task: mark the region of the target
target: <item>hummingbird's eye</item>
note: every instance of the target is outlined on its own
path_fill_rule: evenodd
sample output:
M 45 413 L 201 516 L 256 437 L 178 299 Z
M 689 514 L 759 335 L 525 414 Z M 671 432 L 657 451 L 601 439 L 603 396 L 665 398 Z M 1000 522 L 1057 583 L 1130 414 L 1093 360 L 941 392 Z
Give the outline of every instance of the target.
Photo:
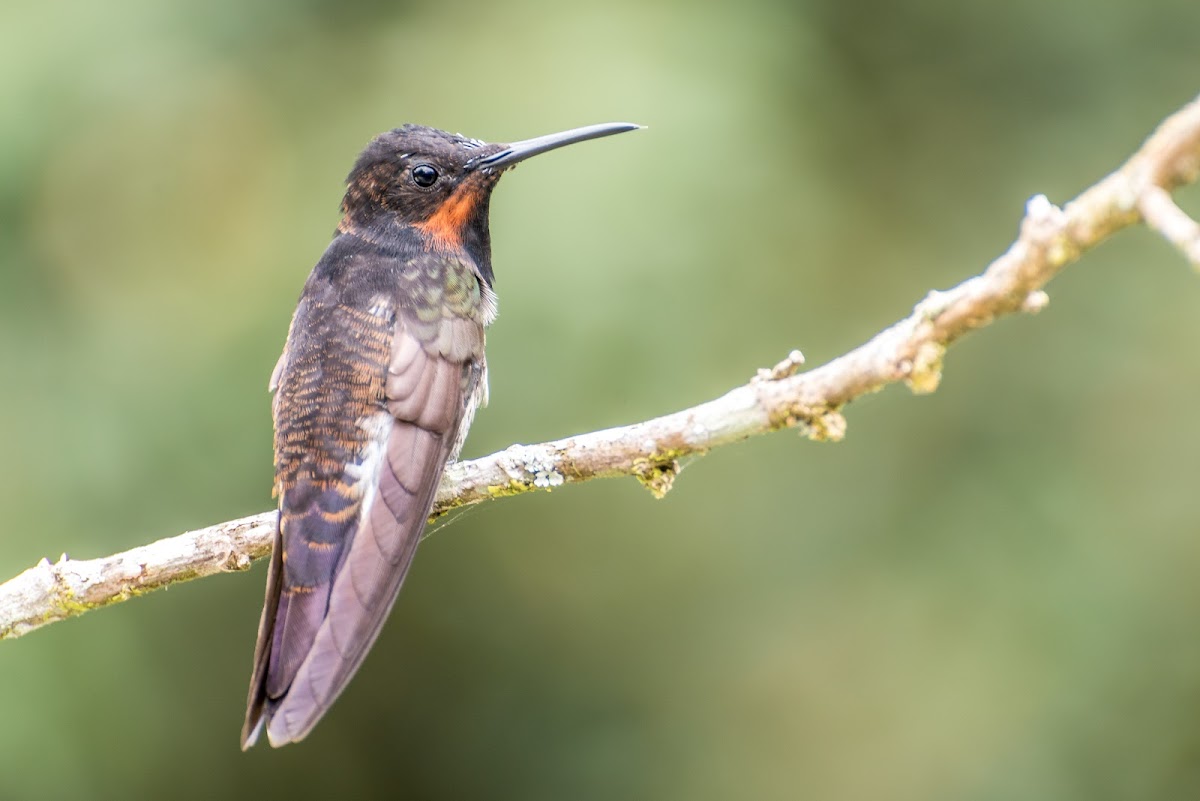
M 412 178 L 417 185 L 423 187 L 430 187 L 437 181 L 439 174 L 435 168 L 427 164 L 421 164 L 412 168 Z

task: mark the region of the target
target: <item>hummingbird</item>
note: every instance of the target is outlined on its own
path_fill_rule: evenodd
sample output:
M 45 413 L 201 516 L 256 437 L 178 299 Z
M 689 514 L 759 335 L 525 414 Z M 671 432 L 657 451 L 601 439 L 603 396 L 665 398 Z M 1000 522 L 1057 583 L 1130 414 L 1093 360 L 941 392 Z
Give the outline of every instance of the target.
M 445 465 L 457 458 L 476 409 L 488 401 L 484 331 L 497 315 L 489 229 L 490 196 L 503 172 L 525 159 L 566 145 L 638 129 L 631 123 L 608 122 L 507 144 L 490 143 L 411 123 L 376 136 L 361 153 L 349 175 L 336 234 L 304 285 L 268 389 L 273 393 L 275 492 L 279 512 L 253 663 L 242 742 L 243 750 L 253 745 L 264 728 L 271 746 L 303 740 L 339 696 L 363 661 L 397 597 L 425 527 Z

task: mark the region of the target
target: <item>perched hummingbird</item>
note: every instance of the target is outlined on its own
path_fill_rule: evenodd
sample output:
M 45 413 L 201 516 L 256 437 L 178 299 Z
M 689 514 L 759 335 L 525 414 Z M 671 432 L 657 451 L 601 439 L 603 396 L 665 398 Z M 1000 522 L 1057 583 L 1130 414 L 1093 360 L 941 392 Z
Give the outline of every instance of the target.
M 503 172 L 524 159 L 569 144 L 637 129 L 633 124 L 615 123 L 585 127 L 509 144 L 492 144 L 412 124 L 379 135 L 362 151 L 349 176 L 336 235 L 305 283 L 281 357 L 272 374 L 276 495 L 279 511 L 242 737 L 243 749 L 254 744 L 263 726 L 274 747 L 304 739 L 348 683 L 377 636 L 413 559 L 446 464 L 457 457 L 476 408 L 487 399 L 484 329 L 496 316 L 488 214 L 491 193 Z

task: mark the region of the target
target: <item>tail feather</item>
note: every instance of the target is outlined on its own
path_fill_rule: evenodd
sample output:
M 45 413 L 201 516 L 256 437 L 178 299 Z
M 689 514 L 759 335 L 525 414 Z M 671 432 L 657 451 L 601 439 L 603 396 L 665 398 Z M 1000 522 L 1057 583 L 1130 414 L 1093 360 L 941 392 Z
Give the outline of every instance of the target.
M 266 681 L 268 664 L 271 650 L 269 646 L 274 637 L 274 629 L 280 594 L 280 585 L 282 578 L 282 548 L 280 527 L 277 520 L 271 559 L 269 563 L 265 602 L 260 621 L 257 641 L 253 661 L 253 671 L 248 695 L 246 716 L 241 735 L 241 750 L 246 750 L 255 744 L 263 726 L 267 700 L 266 693 Z
M 303 739 L 345 688 L 377 637 L 409 569 L 431 508 L 449 449 L 448 437 L 411 424 L 396 422 L 388 437 L 385 460 L 378 471 L 377 486 L 349 524 L 353 530 L 329 579 L 308 591 L 296 593 L 291 585 L 291 547 L 278 532 L 268 583 L 268 599 L 260 629 L 242 747 L 252 746 L 263 727 L 273 747 Z M 287 541 L 304 541 L 297 530 L 307 517 L 287 518 Z M 315 631 L 309 628 L 320 605 Z M 285 568 L 281 550 L 289 554 Z

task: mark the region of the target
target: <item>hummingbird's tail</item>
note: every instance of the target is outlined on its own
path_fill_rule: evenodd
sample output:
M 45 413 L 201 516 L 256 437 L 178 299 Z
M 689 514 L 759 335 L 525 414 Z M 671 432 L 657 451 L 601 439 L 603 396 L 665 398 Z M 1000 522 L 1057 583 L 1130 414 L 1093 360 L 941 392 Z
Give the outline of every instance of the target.
M 282 549 L 279 523 L 277 518 L 275 535 L 269 567 L 266 594 L 253 661 L 253 670 L 247 703 L 247 713 L 241 736 L 241 746 L 244 751 L 254 745 L 263 726 L 266 701 L 266 677 L 270 653 L 269 645 L 273 636 L 279 601 L 282 576 Z
M 283 494 L 281 519 L 270 568 L 267 595 L 259 631 L 242 740 L 243 750 L 253 745 L 264 726 L 273 747 L 303 739 L 345 688 L 377 637 L 408 572 L 431 508 L 450 446 L 446 435 L 388 417 L 391 422 L 377 451 L 354 472 L 371 487 L 362 502 L 338 510 L 336 496 L 357 491 L 343 483 L 315 491 L 302 484 Z M 343 529 L 336 537 L 332 527 Z

